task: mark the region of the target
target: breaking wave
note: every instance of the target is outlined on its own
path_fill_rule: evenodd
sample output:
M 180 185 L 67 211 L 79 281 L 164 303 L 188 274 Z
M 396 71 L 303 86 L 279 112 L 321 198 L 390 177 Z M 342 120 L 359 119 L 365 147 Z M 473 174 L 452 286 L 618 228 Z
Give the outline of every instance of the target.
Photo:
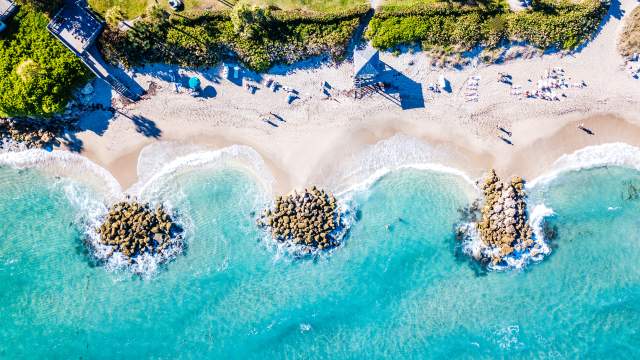
M 539 185 L 548 184 L 563 173 L 607 166 L 617 166 L 631 168 L 640 170 L 640 148 L 624 143 L 609 143 L 598 145 L 588 146 L 572 153 L 563 155 L 555 161 L 550 169 L 542 175 L 527 183 L 527 187 L 532 188 Z
M 533 209 L 529 212 L 528 223 L 533 230 L 533 245 L 522 251 L 515 251 L 510 255 L 504 257 L 505 263 L 496 265 L 490 263 L 486 266 L 489 270 L 502 271 L 514 269 L 522 269 L 530 263 L 540 262 L 551 253 L 551 249 L 544 235 L 543 225 L 545 220 L 555 214 L 554 211 L 543 204 L 539 204 L 531 207 Z M 472 258 L 481 258 L 480 254 L 490 257 L 493 252 L 498 252 L 500 249 L 489 249 L 485 247 L 482 241 L 475 222 L 468 222 L 461 224 L 458 228 L 462 237 L 461 248 L 463 253 Z
M 471 185 L 476 188 L 475 181 L 463 171 L 443 164 L 448 162 L 453 157 L 450 152 L 442 148 L 430 145 L 415 138 L 400 134 L 370 146 L 358 155 L 344 161 L 344 165 L 331 182 L 337 194 L 343 194 L 365 190 L 390 173 L 397 170 L 413 168 L 414 169 L 446 173 L 458 176 Z
M 249 171 L 262 184 L 264 196 L 256 206 L 265 207 L 270 202 L 274 180 L 263 159 L 254 149 L 248 146 L 236 145 L 217 150 L 209 150 L 196 146 L 187 146 L 168 143 L 158 143 L 145 147 L 141 152 L 137 168 L 139 181 L 125 192 L 111 173 L 83 156 L 65 151 L 48 151 L 37 149 L 26 149 L 7 146 L 0 152 L 0 164 L 17 168 L 36 168 L 49 175 L 74 180 L 63 182 L 64 191 L 80 215 L 78 219 L 97 258 L 101 260 L 109 249 L 99 244 L 96 230 L 107 213 L 108 205 L 129 196 L 154 204 L 163 202 L 184 230 L 184 235 L 187 239 L 194 231 L 192 221 L 172 203 L 168 193 L 173 194 L 173 200 L 185 198 L 179 188 L 167 186 L 176 176 L 194 170 L 231 166 L 236 166 Z M 403 169 L 416 169 L 450 174 L 460 177 L 477 191 L 476 182 L 464 172 L 455 168 L 443 165 L 451 155 L 444 150 L 404 135 L 398 135 L 370 146 L 354 158 L 345 160 L 345 165 L 329 182 L 339 201 L 343 223 L 337 236 L 344 240 L 356 219 L 357 205 L 353 199 L 354 194 L 368 190 L 377 182 L 392 172 Z M 622 143 L 611 143 L 602 145 L 590 146 L 559 158 L 547 173 L 527 183 L 528 188 L 548 183 L 564 172 L 611 165 L 640 169 L 640 148 Z M 529 221 L 534 231 L 534 246 L 508 258 L 507 265 L 496 270 L 507 268 L 523 268 L 527 263 L 541 260 L 552 251 L 544 238 L 543 224 L 546 217 L 553 216 L 553 211 L 541 203 L 531 207 Z M 147 254 L 135 264 L 125 264 L 126 260 L 115 256 L 105 266 L 111 270 L 127 267 L 136 273 L 151 274 L 156 272 L 160 263 L 167 259 L 153 259 Z M 467 237 L 462 246 L 464 252 L 470 255 L 478 252 L 480 247 L 478 234 L 473 223 L 463 224 Z M 300 250 L 285 244 L 266 240 L 268 246 L 275 247 L 276 260 L 286 254 L 299 254 Z M 170 259 L 177 254 L 166 254 Z
M 0 152 L 0 166 L 7 166 L 18 169 L 31 168 L 37 169 L 50 176 L 72 179 L 90 186 L 109 200 L 114 201 L 121 196 L 122 190 L 120 185 L 110 172 L 83 156 L 66 151 L 60 151 L 58 150 L 49 152 L 41 149 L 27 149 L 19 151 L 4 151 Z
M 65 151 L 51 151 L 5 147 L 0 153 L 0 166 L 7 166 L 18 169 L 35 168 L 47 175 L 59 178 L 63 190 L 77 214 L 76 222 L 85 235 L 85 241 L 91 251 L 92 258 L 110 271 L 127 270 L 147 278 L 155 275 L 162 264 L 174 258 L 183 251 L 182 239 L 178 237 L 171 239 L 175 246 L 169 246 L 165 252 L 155 255 L 145 254 L 137 257 L 130 262 L 121 254 L 112 254 L 114 248 L 100 243 L 100 237 L 97 230 L 107 214 L 109 205 L 130 197 L 156 205 L 162 203 L 174 220 L 183 230 L 183 237 L 187 237 L 194 232 L 192 220 L 183 212 L 178 210 L 167 195 L 165 187 L 176 175 L 190 170 L 207 169 L 226 166 L 234 166 L 250 170 L 263 186 L 265 193 L 270 193 L 273 179 L 259 154 L 249 147 L 236 145 L 218 150 L 206 150 L 160 143 L 152 145 L 142 151 L 138 168 L 141 179 L 125 192 L 110 172 L 83 156 Z M 179 189 L 171 188 L 174 200 L 184 198 Z

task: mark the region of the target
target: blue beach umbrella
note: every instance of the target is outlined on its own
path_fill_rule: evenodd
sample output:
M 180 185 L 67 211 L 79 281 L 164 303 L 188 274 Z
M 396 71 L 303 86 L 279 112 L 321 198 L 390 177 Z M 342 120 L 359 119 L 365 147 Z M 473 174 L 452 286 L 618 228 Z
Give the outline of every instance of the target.
M 198 77 L 191 77 L 189 80 L 189 88 L 193 90 L 197 90 L 200 86 L 200 81 Z

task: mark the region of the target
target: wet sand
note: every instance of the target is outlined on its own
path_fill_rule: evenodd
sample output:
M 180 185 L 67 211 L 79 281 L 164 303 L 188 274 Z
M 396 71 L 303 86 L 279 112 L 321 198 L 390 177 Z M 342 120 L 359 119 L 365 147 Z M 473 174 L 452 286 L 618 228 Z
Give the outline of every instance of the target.
M 401 134 L 428 144 L 426 160 L 465 171 L 472 178 L 479 178 L 488 168 L 495 168 L 503 176 L 517 174 L 532 178 L 542 174 L 559 157 L 587 146 L 611 142 L 623 142 L 640 147 L 640 82 L 631 78 L 624 68 L 624 60 L 617 52 L 615 43 L 624 19 L 608 15 L 606 23 L 597 36 L 578 52 L 568 56 L 553 54 L 530 59 L 517 59 L 500 64 L 444 70 L 431 68 L 429 56 L 420 52 L 397 55 L 380 53 L 381 60 L 404 75 L 411 84 L 410 91 L 399 87 L 397 95 L 405 100 L 404 105 L 390 100 L 389 96 L 373 95 L 358 100 L 353 97 L 353 64 L 347 61 L 336 65 L 319 64 L 308 67 L 279 67 L 259 76 L 261 81 L 270 78 L 298 91 L 300 98 L 289 105 L 285 91 L 273 91 L 260 84 L 254 95 L 241 86 L 221 77 L 221 67 L 198 71 L 163 65 L 150 66 L 136 70 L 136 80 L 144 87 L 155 86 L 154 95 L 135 103 L 116 106 L 122 114 L 94 127 L 107 129 L 98 133 L 88 130 L 77 134 L 84 147 L 81 153 L 110 171 L 125 189 L 138 181 L 137 166 L 138 155 L 145 146 L 162 142 L 201 146 L 208 149 L 219 149 L 236 144 L 249 146 L 258 152 L 275 178 L 274 191 L 280 193 L 314 184 L 334 184 L 352 168 L 356 167 L 359 156 L 379 142 Z M 570 88 L 556 91 L 564 93 L 560 101 L 520 99 L 510 94 L 510 86 L 497 82 L 498 72 L 512 74 L 514 83 L 523 86 L 523 90 L 532 90 L 541 75 L 556 67 L 564 68 Z M 175 92 L 175 84 L 165 81 L 167 74 L 178 74 L 182 77 L 199 76 L 205 86 L 215 87 L 216 95 L 209 98 L 194 97 L 185 92 Z M 425 86 L 444 74 L 454 87 L 451 93 L 432 94 Z M 479 78 L 478 102 L 468 102 L 464 96 L 465 86 L 472 76 Z M 625 12 L 637 5 L 635 1 L 623 0 L 620 5 Z M 331 84 L 331 98 L 326 98 L 321 92 L 324 82 Z M 588 135 L 576 127 L 581 123 L 594 130 L 594 135 Z M 271 118 L 272 124 L 264 122 L 271 111 L 283 119 Z M 513 133 L 512 137 L 505 136 L 497 127 L 503 127 Z M 131 120 L 135 117 L 144 120 L 143 127 Z M 145 126 L 157 132 L 145 135 Z M 573 86 L 584 81 L 587 87 Z M 511 146 L 498 137 L 510 140 Z

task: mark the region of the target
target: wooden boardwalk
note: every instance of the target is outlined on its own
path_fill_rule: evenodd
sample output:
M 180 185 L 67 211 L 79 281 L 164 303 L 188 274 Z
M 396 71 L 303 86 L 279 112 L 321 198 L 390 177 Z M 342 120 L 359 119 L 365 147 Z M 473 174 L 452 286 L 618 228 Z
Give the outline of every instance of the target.
M 116 75 L 112 67 L 105 63 L 100 53 L 95 45 L 95 41 L 100 34 L 104 25 L 86 6 L 83 1 L 67 1 L 64 6 L 55 16 L 48 25 L 48 30 L 69 49 L 76 54 L 91 71 L 98 77 L 104 80 L 111 85 L 113 89 L 121 95 L 135 102 L 140 99 L 141 93 L 132 91 L 130 87 L 126 86 Z

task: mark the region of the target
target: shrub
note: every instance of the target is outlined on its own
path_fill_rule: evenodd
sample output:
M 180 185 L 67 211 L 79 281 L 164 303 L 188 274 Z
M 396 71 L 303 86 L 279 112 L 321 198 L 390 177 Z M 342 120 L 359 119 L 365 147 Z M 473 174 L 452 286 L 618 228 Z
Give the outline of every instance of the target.
M 635 8 L 627 18 L 622 34 L 621 33 L 619 43 L 618 45 L 620 52 L 623 56 L 629 56 L 635 53 L 640 53 L 640 6 Z
M 104 17 L 108 27 L 117 28 L 119 24 L 119 23 L 125 19 L 125 15 L 121 7 L 119 6 L 113 6 L 106 11 Z
M 234 8 L 231 14 L 231 20 L 236 34 L 248 39 L 259 39 L 265 36 L 272 22 L 270 10 L 258 7 L 250 8 L 248 5 L 244 4 Z
M 544 48 L 555 46 L 564 49 L 572 49 L 588 39 L 597 29 L 608 8 L 608 4 L 604 4 L 599 0 L 586 0 L 577 4 L 562 2 L 556 4 L 542 1 L 537 1 L 532 4 L 539 10 L 509 14 L 508 35 L 511 40 L 525 41 L 537 47 Z
M 296 12 L 297 16 L 293 16 L 290 12 L 265 10 L 240 6 L 232 12 L 204 12 L 188 17 L 176 16 L 168 18 L 157 13 L 150 14 L 141 21 L 136 22 L 133 29 L 123 32 L 113 28 L 103 34 L 100 42 L 103 55 L 109 60 L 122 63 L 128 66 L 152 62 L 164 62 L 192 66 L 211 66 L 222 60 L 235 56 L 251 69 L 262 72 L 277 63 L 292 63 L 311 56 L 329 54 L 337 59 L 341 58 L 352 35 L 366 11 L 358 13 L 344 13 L 320 16 L 316 14 L 306 17 Z
M 46 28 L 48 20 L 44 13 L 35 10 L 27 5 L 22 7 L 11 23 L 9 28 L 0 39 L 0 113 L 10 116 L 50 116 L 63 110 L 71 96 L 73 90 L 86 81 L 90 74 L 88 70 L 75 55 L 68 50 L 51 35 Z
M 16 0 L 17 4 L 26 6 L 29 8 L 39 12 L 44 12 L 49 14 L 53 14 L 61 8 L 63 4 L 63 0 Z
M 555 46 L 565 49 L 573 49 L 591 36 L 596 30 L 607 11 L 609 4 L 598 0 L 583 0 L 580 4 L 567 1 L 533 0 L 533 10 L 512 13 L 507 11 L 500 2 L 489 2 L 472 6 L 445 2 L 428 3 L 404 8 L 395 6 L 383 9 L 373 17 L 366 34 L 374 46 L 381 49 L 391 49 L 403 44 L 421 43 L 424 48 L 437 46 L 451 48 L 460 51 L 479 45 L 494 47 L 505 41 L 523 41 L 535 46 L 543 48 Z

